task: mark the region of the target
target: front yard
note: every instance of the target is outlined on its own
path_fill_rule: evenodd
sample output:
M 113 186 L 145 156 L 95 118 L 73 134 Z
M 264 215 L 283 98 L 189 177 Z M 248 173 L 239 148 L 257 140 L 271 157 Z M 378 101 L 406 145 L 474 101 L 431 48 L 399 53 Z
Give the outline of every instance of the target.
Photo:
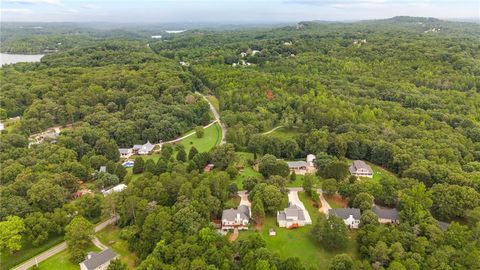
M 69 254 L 68 250 L 65 250 L 51 257 L 44 261 L 39 263 L 38 268 L 38 269 L 43 270 L 76 270 L 80 269 L 80 268 L 79 264 L 77 264 L 70 262 L 69 258 Z M 98 252 L 101 250 L 96 247 L 92 243 L 88 249 L 88 251 Z
M 105 245 L 111 248 L 115 252 L 120 255 L 120 260 L 125 263 L 128 267 L 129 270 L 135 268 L 137 259 L 136 255 L 132 252 L 128 250 L 128 245 L 126 241 L 120 238 L 120 228 L 114 225 L 110 225 L 101 231 L 96 234 L 97 238 Z

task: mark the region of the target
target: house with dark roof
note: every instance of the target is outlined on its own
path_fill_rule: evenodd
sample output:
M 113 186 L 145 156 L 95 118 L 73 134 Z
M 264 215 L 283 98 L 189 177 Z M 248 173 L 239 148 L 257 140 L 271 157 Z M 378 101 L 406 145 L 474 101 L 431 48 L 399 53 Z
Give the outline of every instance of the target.
M 87 255 L 86 259 L 79 264 L 81 270 L 105 270 L 107 269 L 109 265 L 111 260 L 118 258 L 118 255 L 109 248 L 98 253 L 92 252 L 91 252 Z
M 361 160 L 355 160 L 349 168 L 350 173 L 355 176 L 360 177 L 365 177 L 372 178 L 373 176 L 373 172 L 370 166 L 363 161 Z
M 333 208 L 335 209 L 330 209 L 328 210 L 329 216 L 336 216 L 342 219 L 346 225 L 350 228 L 356 229 L 359 227 L 361 215 L 360 209 L 354 208 Z
M 153 151 L 154 147 L 155 146 L 148 141 L 146 141 L 148 142 L 142 145 L 134 145 L 132 149 L 135 154 L 142 155 L 149 155 Z
M 237 228 L 237 229 L 241 230 L 248 229 L 249 220 L 251 215 L 250 209 L 248 206 L 244 205 L 239 205 L 237 209 L 232 209 L 234 208 L 223 210 L 222 215 L 222 230 L 229 230 Z
M 398 224 L 400 223 L 400 219 L 399 212 L 398 210 L 394 208 L 390 208 L 380 207 L 376 205 L 372 206 L 372 210 L 378 217 L 378 221 L 383 224 Z
M 289 206 L 282 211 L 278 211 L 277 214 L 277 222 L 279 226 L 279 227 L 292 228 L 301 227 L 312 223 L 308 222 L 305 216 L 304 210 L 300 207 L 294 204 L 289 204 Z

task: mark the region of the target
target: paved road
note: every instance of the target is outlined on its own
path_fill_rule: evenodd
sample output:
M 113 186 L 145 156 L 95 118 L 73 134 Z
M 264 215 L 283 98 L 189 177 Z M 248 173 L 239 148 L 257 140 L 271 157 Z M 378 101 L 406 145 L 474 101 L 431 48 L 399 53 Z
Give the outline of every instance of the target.
M 92 239 L 92 243 L 96 246 L 101 250 L 102 250 L 102 251 L 107 249 L 108 247 L 106 246 L 102 243 L 100 241 L 97 237 L 95 237 Z
M 13 270 L 26 270 L 47 259 L 52 256 L 61 252 L 67 248 L 67 246 L 66 242 L 63 242 L 31 259 L 13 268 Z M 115 222 L 118 218 L 119 217 L 112 217 L 112 218 L 103 222 L 99 224 L 95 227 L 95 232 L 102 230 L 109 225 Z
M 213 105 L 207 98 L 206 96 L 199 92 L 194 92 L 197 94 L 203 97 L 204 100 L 207 101 L 213 114 L 216 121 L 218 121 L 221 127 L 222 131 L 222 136 L 221 143 L 219 144 L 224 144 L 226 141 L 226 135 L 227 131 L 226 127 L 223 122 L 221 122 L 219 113 Z

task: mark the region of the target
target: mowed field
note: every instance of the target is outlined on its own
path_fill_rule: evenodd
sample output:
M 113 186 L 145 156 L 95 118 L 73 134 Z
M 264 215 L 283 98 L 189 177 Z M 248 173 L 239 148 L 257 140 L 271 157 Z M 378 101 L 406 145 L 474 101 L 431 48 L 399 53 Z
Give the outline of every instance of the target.
M 307 268 L 324 270 L 322 269 L 328 269 L 330 261 L 336 254 L 346 253 L 353 258 L 357 258 L 356 235 L 355 231 L 349 231 L 349 241 L 347 246 L 344 250 L 330 251 L 325 249 L 314 241 L 310 233 L 313 225 L 310 225 L 291 230 L 284 228 L 279 228 L 276 222 L 276 217 L 270 215 L 266 218 L 262 229 L 258 233 L 252 229 L 248 231 L 241 231 L 238 239 L 245 239 L 251 234 L 260 233 L 267 244 L 268 249 L 278 253 L 280 257 L 284 258 L 293 256 L 298 257 Z M 304 204 L 310 215 L 314 224 L 317 222 L 317 219 L 320 214 L 317 208 L 313 207 L 313 201 L 308 198 L 304 193 L 300 192 L 299 197 Z M 276 229 L 277 236 L 269 236 L 269 231 L 271 228 Z

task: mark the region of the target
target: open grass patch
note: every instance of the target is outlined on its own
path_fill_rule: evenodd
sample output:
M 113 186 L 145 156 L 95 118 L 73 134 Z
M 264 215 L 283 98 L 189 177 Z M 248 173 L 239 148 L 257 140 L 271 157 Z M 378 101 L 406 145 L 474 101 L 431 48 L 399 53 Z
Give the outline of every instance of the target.
M 137 259 L 136 254 L 128 250 L 128 245 L 126 241 L 120 238 L 120 228 L 113 225 L 109 225 L 103 230 L 97 233 L 96 235 L 100 242 L 114 250 L 116 253 L 120 255 L 120 260 L 126 264 L 130 270 L 136 267 L 136 263 Z
M 268 136 L 273 137 L 280 138 L 278 139 L 284 140 L 293 139 L 297 137 L 300 133 L 298 129 L 292 128 L 282 127 L 277 129 L 271 133 L 268 134 Z
M 218 123 L 215 124 L 205 129 L 204 136 L 198 139 L 196 134 L 190 136 L 181 141 L 180 144 L 184 145 L 186 153 L 188 153 L 191 147 L 195 146 L 199 152 L 207 152 L 211 150 L 215 146 L 220 144 L 222 136 L 222 132 L 220 127 Z
M 63 236 L 53 236 L 46 242 L 40 246 L 36 247 L 32 246 L 28 239 L 24 239 L 22 249 L 13 254 L 3 253 L 1 255 L 1 269 L 9 269 L 51 248 L 55 246 L 63 241 Z

